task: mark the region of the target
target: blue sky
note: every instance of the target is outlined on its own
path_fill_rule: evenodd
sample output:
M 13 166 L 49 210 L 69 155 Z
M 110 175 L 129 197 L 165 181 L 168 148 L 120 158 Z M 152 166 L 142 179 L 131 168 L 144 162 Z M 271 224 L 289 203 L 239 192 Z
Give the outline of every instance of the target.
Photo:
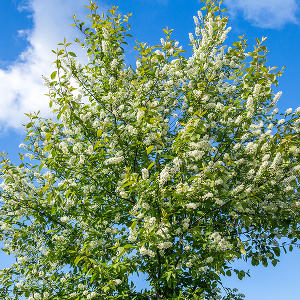
M 48 91 L 42 85 L 41 75 L 49 75 L 53 67 L 52 62 L 54 58 L 51 51 L 65 37 L 71 42 L 77 34 L 71 26 L 73 12 L 82 17 L 88 12 L 82 7 L 88 1 L 82 0 L 6 0 L 1 2 L 0 16 L 2 23 L 0 31 L 0 151 L 8 152 L 13 161 L 17 160 L 18 146 L 22 141 L 23 135 L 22 125 L 26 122 L 25 112 L 40 110 L 44 116 L 49 114 L 47 98 L 43 95 Z M 237 36 L 245 33 L 250 45 L 254 43 L 254 38 L 268 37 L 266 44 L 270 50 L 269 57 L 269 65 L 279 67 L 286 66 L 285 72 L 280 81 L 278 89 L 283 91 L 283 95 L 280 100 L 278 105 L 281 110 L 300 106 L 299 86 L 300 82 L 300 58 L 299 54 L 300 40 L 300 0 L 224 0 L 224 6 L 228 8 L 232 30 L 227 45 L 235 40 Z M 104 10 L 113 4 L 120 7 L 122 13 L 134 13 L 131 19 L 133 39 L 151 44 L 158 43 L 162 33 L 161 29 L 168 27 L 174 29 L 174 37 L 180 41 L 188 51 L 188 33 L 193 31 L 193 17 L 202 6 L 199 0 L 100 0 L 101 5 Z M 241 281 L 233 278 L 226 281 L 228 285 L 240 288 L 248 300 L 279 300 L 283 299 L 292 300 L 299 300 L 300 290 L 300 252 L 298 248 L 294 253 L 290 253 L 282 257 L 282 261 L 276 268 L 270 267 L 251 268 L 252 277 Z M 6 265 L 12 260 L 0 252 L 0 268 Z M 134 53 L 131 49 L 128 53 L 128 62 L 134 64 Z M 84 60 L 83 53 L 79 56 Z

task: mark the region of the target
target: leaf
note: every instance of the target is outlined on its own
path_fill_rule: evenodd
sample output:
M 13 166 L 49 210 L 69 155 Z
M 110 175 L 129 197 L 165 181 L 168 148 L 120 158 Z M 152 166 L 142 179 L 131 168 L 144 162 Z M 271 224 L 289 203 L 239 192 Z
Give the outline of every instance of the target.
M 75 53 L 73 52 L 68 52 L 69 55 L 73 57 L 77 57 Z
M 239 238 L 237 238 L 239 244 L 240 250 L 240 252 L 244 255 L 246 255 L 246 251 L 243 244 Z
M 240 271 L 238 274 L 238 277 L 241 281 L 245 276 L 245 272 L 244 271 Z
M 155 164 L 155 162 L 152 162 L 147 168 L 149 171 Z
M 136 182 L 134 181 L 130 181 L 125 183 L 120 187 L 123 189 L 126 187 L 127 187 L 133 184 L 134 183 Z
M 132 226 L 130 226 L 133 231 L 137 225 L 137 221 L 136 220 L 130 225 Z
M 147 147 L 146 152 L 147 150 L 147 155 L 149 155 L 151 153 L 155 146 L 151 145 L 152 146 Z
M 263 257 L 262 260 L 262 264 L 265 268 L 266 267 L 268 266 L 268 262 L 266 257 Z
M 97 137 L 101 137 L 103 132 L 103 130 L 99 129 L 97 132 Z
M 124 249 L 130 249 L 134 247 L 130 244 L 126 244 L 125 246 L 124 244 Z
M 96 150 L 98 148 L 102 146 L 102 142 L 101 141 L 97 141 L 95 144 L 94 149 Z
M 44 193 L 49 189 L 49 185 L 45 185 L 42 189 Z
M 90 280 L 91 283 L 93 283 L 97 275 L 96 271 L 92 276 Z
M 275 267 L 277 264 L 277 260 L 272 260 L 272 265 Z
M 274 247 L 273 250 L 275 255 L 278 257 L 280 256 L 280 248 L 278 247 Z
M 80 256 L 76 257 L 76 259 L 74 261 L 75 266 L 77 266 L 80 261 L 84 259 L 84 256 Z
M 50 76 L 52 80 L 54 80 L 56 76 L 57 72 L 58 71 L 53 71 L 55 72 L 52 72 Z

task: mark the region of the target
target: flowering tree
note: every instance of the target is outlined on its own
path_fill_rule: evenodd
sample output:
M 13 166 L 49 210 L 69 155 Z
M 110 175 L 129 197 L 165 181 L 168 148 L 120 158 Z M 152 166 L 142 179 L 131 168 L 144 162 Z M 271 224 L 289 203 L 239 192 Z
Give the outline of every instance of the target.
M 89 27 L 75 18 L 75 25 L 83 34 L 83 38 L 76 41 L 85 49 L 89 64 L 81 65 L 65 40 L 56 52 L 56 70 L 46 82 L 49 88 L 50 105 L 57 118 L 45 119 L 34 113 L 26 126 L 27 134 L 20 157 L 20 165 L 13 165 L 3 153 L 1 175 L 0 237 L 4 242 L 4 251 L 15 256 L 17 261 L 10 267 L 0 271 L 0 297 L 8 299 L 99 299 L 240 299 L 244 296 L 222 286 L 222 277 L 236 274 L 241 280 L 248 272 L 232 267 L 232 261 L 242 258 L 255 265 L 271 263 L 275 266 L 282 251 L 297 245 L 299 213 L 300 129 L 300 108 L 279 113 L 275 105 L 281 94 L 272 90 L 282 72 L 266 66 L 266 48 L 259 39 L 253 51 L 247 52 L 246 40 L 242 37 L 229 48 L 223 45 L 230 28 L 218 1 L 207 0 L 201 12 L 195 18 L 195 34 L 190 34 L 191 56 L 186 58 L 179 43 L 171 38 L 171 30 L 164 30 L 165 36 L 157 47 L 138 42 L 136 48 L 139 53 L 135 68 L 126 66 L 122 47 L 126 42 L 129 28 L 127 16 L 118 15 L 115 6 L 104 15 L 97 14 L 97 4 L 90 2 Z M 134 273 L 145 273 L 148 283 L 143 291 L 136 291 Z

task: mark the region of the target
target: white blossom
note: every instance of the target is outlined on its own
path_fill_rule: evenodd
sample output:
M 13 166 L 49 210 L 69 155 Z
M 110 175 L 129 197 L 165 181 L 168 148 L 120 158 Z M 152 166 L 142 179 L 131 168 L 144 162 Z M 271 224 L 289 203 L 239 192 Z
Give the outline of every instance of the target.
M 144 168 L 141 170 L 142 174 L 142 178 L 143 180 L 147 180 L 149 177 L 149 173 L 148 169 Z

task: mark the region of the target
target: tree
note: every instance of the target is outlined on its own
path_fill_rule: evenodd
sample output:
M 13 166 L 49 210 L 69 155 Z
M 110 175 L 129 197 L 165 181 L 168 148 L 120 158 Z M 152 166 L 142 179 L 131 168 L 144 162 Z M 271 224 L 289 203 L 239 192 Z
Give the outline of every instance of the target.
M 248 51 L 247 41 L 243 36 L 229 48 L 223 44 L 230 29 L 219 1 L 207 0 L 195 20 L 195 35 L 190 34 L 191 56 L 185 57 L 181 45 L 171 37 L 172 30 L 164 30 L 165 36 L 157 46 L 149 46 L 145 43 L 137 43 L 138 56 L 135 67 L 126 66 L 123 47 L 129 35 L 128 15 L 122 17 L 113 6 L 106 14 L 98 15 L 96 3 L 91 2 L 89 20 L 86 24 L 74 18 L 75 25 L 84 36 L 77 41 L 85 50 L 89 61 L 85 66 L 76 61 L 76 54 L 69 50 L 70 43 L 64 41 L 55 53 L 56 69 L 46 81 L 49 91 L 50 105 L 57 117 L 45 119 L 38 114 L 29 115 L 30 121 L 26 126 L 27 134 L 18 166 L 10 162 L 6 154 L 2 154 L 0 224 L 4 250 L 16 257 L 16 262 L 9 268 L 1 270 L 0 297 L 8 299 L 101 299 L 242 299 L 243 295 L 222 286 L 222 276 L 231 276 L 235 272 L 240 280 L 248 273 L 244 270 L 234 269 L 231 262 L 241 258 L 255 265 L 271 263 L 275 266 L 281 253 L 297 245 L 299 216 L 300 128 L 300 108 L 279 113 L 276 104 L 280 96 L 273 88 L 282 72 L 266 66 L 267 47 L 263 45 L 265 38 L 257 40 L 253 51 Z M 135 273 L 147 275 L 149 287 L 140 292 L 135 290 L 133 277 Z

